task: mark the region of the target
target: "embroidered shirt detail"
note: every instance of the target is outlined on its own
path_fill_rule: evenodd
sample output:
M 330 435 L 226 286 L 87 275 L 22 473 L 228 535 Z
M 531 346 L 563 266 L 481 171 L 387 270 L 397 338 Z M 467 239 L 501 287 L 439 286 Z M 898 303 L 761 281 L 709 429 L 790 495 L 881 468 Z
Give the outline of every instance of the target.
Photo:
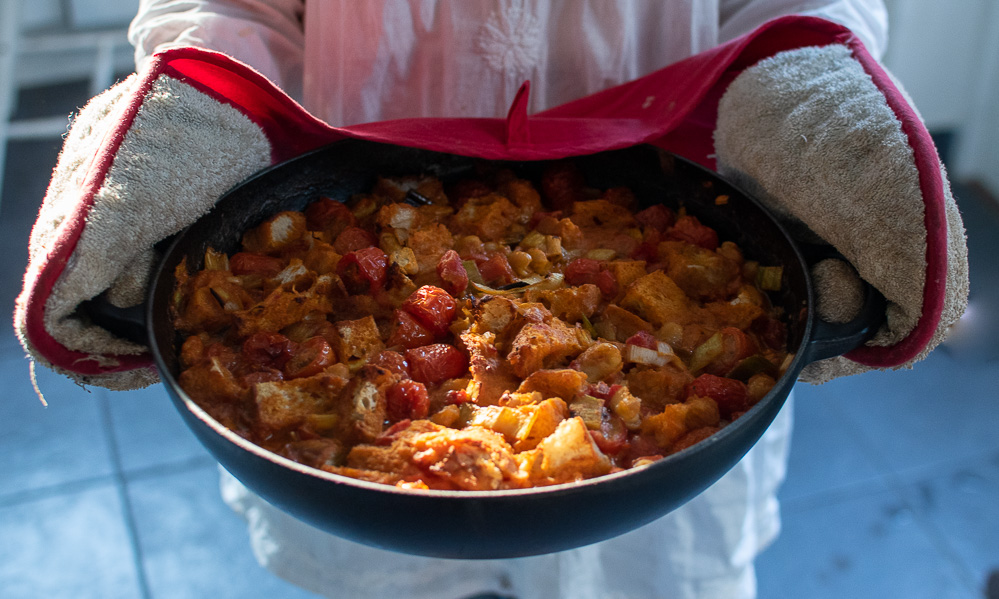
M 494 11 L 481 28 L 477 48 L 490 68 L 503 74 L 525 74 L 537 66 L 541 58 L 542 28 L 540 21 L 526 10 L 521 2 Z

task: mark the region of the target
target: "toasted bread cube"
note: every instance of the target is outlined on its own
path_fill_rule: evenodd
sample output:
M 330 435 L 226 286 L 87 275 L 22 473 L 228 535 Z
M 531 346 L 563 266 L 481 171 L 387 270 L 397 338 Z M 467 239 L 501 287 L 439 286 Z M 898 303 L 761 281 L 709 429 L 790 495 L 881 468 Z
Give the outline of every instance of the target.
M 517 439 L 519 431 L 525 426 L 531 414 L 525 410 L 495 405 L 487 406 L 476 409 L 468 424 L 487 428 L 503 435 L 509 443 Z
M 578 322 L 585 318 L 593 316 L 602 301 L 602 293 L 596 285 L 590 284 L 578 285 L 552 290 L 531 290 L 525 294 L 525 300 L 531 302 L 537 301 L 546 305 L 554 316 L 568 322 Z
M 526 482 L 514 457 L 512 448 L 500 434 L 482 427 L 469 427 L 459 430 L 445 428 L 439 431 L 416 436 L 413 440 L 413 461 L 422 469 L 431 473 L 456 488 L 468 490 L 489 490 L 524 487 Z
M 738 290 L 741 280 L 741 264 L 712 250 L 706 249 L 689 243 L 677 241 L 667 241 L 659 244 L 658 253 L 660 258 L 666 265 L 666 274 L 690 297 L 704 301 L 725 299 L 735 294 Z
M 435 272 L 438 263 L 442 255 L 453 246 L 454 240 L 449 230 L 443 224 L 435 224 L 412 231 L 406 241 L 406 246 L 413 250 L 420 272 L 431 273 Z
M 657 368 L 645 368 L 632 370 L 627 376 L 627 383 L 630 393 L 640 398 L 644 405 L 657 409 L 681 400 L 686 386 L 693 381 L 693 377 L 687 369 L 671 362 L 665 366 Z
M 695 307 L 679 286 L 662 271 L 655 271 L 634 281 L 627 289 L 621 302 L 621 306 L 635 313 L 655 326 L 660 327 L 667 322 L 675 322 L 686 323 L 691 321 Z
M 322 373 L 311 377 L 283 381 L 263 382 L 254 385 L 252 393 L 253 400 L 257 407 L 259 421 L 262 426 L 275 430 L 297 425 L 311 414 L 324 413 L 330 410 L 347 382 L 343 378 Z
M 342 257 L 331 245 L 322 241 L 315 239 L 303 259 L 304 265 L 310 270 L 322 275 L 327 275 L 335 273 L 336 267 Z
M 248 232 L 243 237 L 242 244 L 245 251 L 260 253 L 275 253 L 302 239 L 306 231 L 306 219 L 303 213 L 292 211 L 285 211 L 279 213 Z
M 389 263 L 397 266 L 401 271 L 407 275 L 415 275 L 419 273 L 419 265 L 417 261 L 416 256 L 412 248 L 406 247 L 402 247 L 392 251 L 389 255 Z
M 540 442 L 536 449 L 541 455 L 535 462 L 531 477 L 549 478 L 556 482 L 566 482 L 588 478 L 608 473 L 612 465 L 608 457 L 600 451 L 582 420 L 575 417 L 562 420 L 553 432 Z
M 573 204 L 570 220 L 581 227 L 606 227 L 616 229 L 624 229 L 635 225 L 634 216 L 628 208 L 615 204 L 603 199 L 578 201 Z
M 346 459 L 347 467 L 365 471 L 375 471 L 385 473 L 390 473 L 398 477 L 405 477 L 419 476 L 421 472 L 412 461 L 414 452 L 413 441 L 419 435 L 440 430 L 442 427 L 425 420 L 413 421 L 407 428 L 397 432 L 392 436 L 388 445 L 358 444 L 351 449 Z
M 593 324 L 600 336 L 612 341 L 624 342 L 633 335 L 641 331 L 651 332 L 655 330 L 652 324 L 632 312 L 614 304 L 609 304 L 604 310 L 600 318 Z
M 566 403 L 558 398 L 549 398 L 532 407 L 529 413 L 529 417 L 519 431 L 513 444 L 514 450 L 519 452 L 536 448 L 539 443 L 553 433 L 561 422 L 568 417 L 568 408 Z
M 569 369 L 546 369 L 534 372 L 523 381 L 517 390 L 518 393 L 538 392 L 545 398 L 557 397 L 568 401 L 578 394 L 587 382 L 587 375 L 579 370 Z
M 603 265 L 604 269 L 610 271 L 614 276 L 621 288 L 625 288 L 633 282 L 646 275 L 646 262 L 639 260 L 612 260 L 607 262 Z
M 513 224 L 517 221 L 520 211 L 508 198 L 496 193 L 492 193 L 487 195 L 468 199 L 454 216 L 451 223 L 454 230 L 463 235 L 473 235 L 485 242 L 503 240 Z
M 712 302 L 705 305 L 705 309 L 716 321 L 719 327 L 729 326 L 745 330 L 749 328 L 755 319 L 765 314 L 764 309 L 759 305 L 746 301 L 729 301 Z
M 382 433 L 387 415 L 387 389 L 398 380 L 398 376 L 387 369 L 372 365 L 368 365 L 361 368 L 345 390 L 339 407 L 349 428 L 348 433 L 351 437 L 362 442 L 372 442 Z
M 416 207 L 405 203 L 393 203 L 382 206 L 376 217 L 376 222 L 380 227 L 385 228 L 401 229 L 406 231 L 419 228 L 421 224 L 420 213 Z
M 654 434 L 657 444 L 664 448 L 668 448 L 687 433 L 692 430 L 704 427 L 712 427 L 718 425 L 720 421 L 720 415 L 717 403 L 711 398 L 695 396 L 682 403 L 666 405 L 662 413 L 647 417 L 643 422 L 641 429 L 644 434 Z
M 480 304 L 473 314 L 473 324 L 472 331 L 478 333 L 490 332 L 500 336 L 517 316 L 517 308 L 510 299 L 501 297 L 493 297 Z
M 384 344 L 381 339 L 379 330 L 373 316 L 369 315 L 360 319 L 348 321 L 339 321 L 333 324 L 339 337 L 336 349 L 338 357 L 352 368 L 356 368 L 366 363 L 371 357 L 384 350 Z
M 623 367 L 623 360 L 620 348 L 615 344 L 607 342 L 597 342 L 586 349 L 573 361 L 572 366 L 580 371 L 589 382 L 594 383 L 604 380 L 620 372 Z
M 585 333 L 576 328 L 570 327 L 559 319 L 552 318 L 549 322 L 529 322 L 521 328 L 511 344 L 511 350 L 508 355 L 508 360 L 516 375 L 525 378 L 537 370 L 556 367 L 581 352 L 584 348 Z

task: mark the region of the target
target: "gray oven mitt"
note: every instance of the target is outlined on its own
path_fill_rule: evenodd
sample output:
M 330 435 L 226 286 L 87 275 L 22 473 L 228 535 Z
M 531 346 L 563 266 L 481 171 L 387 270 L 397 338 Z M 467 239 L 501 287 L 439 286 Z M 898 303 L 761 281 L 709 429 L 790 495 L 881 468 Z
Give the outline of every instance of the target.
M 270 144 L 261 129 L 233 107 L 213 99 L 175 77 L 150 73 L 131 76 L 90 101 L 74 118 L 29 241 L 29 261 L 24 288 L 15 307 L 15 329 L 30 358 L 79 382 L 120 390 L 144 387 L 159 381 L 146 347 L 115 335 L 96 325 L 79 309 L 81 303 L 105 293 L 111 303 L 123 308 L 141 304 L 156 257 L 155 244 L 180 230 L 208 211 L 223 192 L 272 161 Z
M 858 275 L 882 292 L 888 303 L 886 322 L 865 348 L 808 365 L 799 379 L 817 383 L 875 368 L 909 367 L 935 347 L 965 310 L 969 288 L 965 232 L 945 174 L 910 102 L 902 93 L 885 93 L 845 46 L 835 44 L 822 47 L 807 47 L 778 53 L 743 71 L 726 90 L 720 102 L 714 139 L 719 172 L 768 205 L 800 240 L 832 244 L 853 266 L 838 261 L 819 262 L 813 273 L 819 292 L 818 315 L 832 322 L 849 321 L 859 309 Z M 877 64 L 868 66 L 877 78 L 893 81 Z

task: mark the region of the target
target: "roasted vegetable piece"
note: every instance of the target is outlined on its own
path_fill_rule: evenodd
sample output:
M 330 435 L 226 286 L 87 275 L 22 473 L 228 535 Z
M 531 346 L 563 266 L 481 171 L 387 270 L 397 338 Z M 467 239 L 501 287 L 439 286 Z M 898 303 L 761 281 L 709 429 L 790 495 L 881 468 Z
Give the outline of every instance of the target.
M 419 288 L 402 303 L 401 309 L 409 313 L 436 338 L 440 338 L 448 333 L 449 327 L 456 314 L 456 303 L 453 297 L 446 291 L 438 287 L 426 285 Z
M 467 368 L 467 357 L 451 344 L 433 344 L 407 350 L 405 356 L 409 366 L 411 375 L 414 380 L 430 385 L 438 384 L 449 379 L 461 376 Z
M 387 256 L 382 250 L 376 247 L 368 247 L 347 253 L 342 257 L 337 266 L 336 271 L 348 291 L 353 294 L 374 294 L 381 290 L 386 278 Z

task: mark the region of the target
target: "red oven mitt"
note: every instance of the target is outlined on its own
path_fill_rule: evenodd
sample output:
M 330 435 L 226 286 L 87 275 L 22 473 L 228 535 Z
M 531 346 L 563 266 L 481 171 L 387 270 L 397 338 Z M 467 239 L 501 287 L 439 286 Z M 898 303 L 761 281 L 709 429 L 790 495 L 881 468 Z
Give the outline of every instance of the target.
M 835 245 L 854 267 L 823 269 L 836 272 L 855 270 L 883 292 L 889 301 L 887 326 L 869 346 L 810 367 L 805 377 L 816 382 L 868 369 L 907 366 L 930 350 L 963 311 L 968 289 L 963 230 L 931 139 L 904 95 L 848 29 L 816 18 L 790 17 L 769 23 L 749 35 L 641 78 L 533 116 L 526 115 L 527 85 L 514 101 L 507 119 L 414 119 L 335 128 L 314 118 L 255 71 L 220 54 L 192 48 L 175 49 L 156 56 L 143 71 L 97 97 L 74 119 L 30 240 L 28 269 L 15 312 L 15 329 L 31 358 L 80 382 L 115 389 L 138 388 L 159 380 L 146 347 L 121 339 L 93 323 L 81 305 L 101 294 L 121 307 L 142 301 L 158 243 L 200 217 L 224 191 L 258 169 L 346 136 L 491 159 L 550 159 L 652 143 L 735 177 L 812 237 Z M 828 316 L 849 315 L 849 285 L 836 276 L 822 277 L 820 288 L 831 290 L 819 304 Z M 827 70 L 841 85 L 825 89 Z M 866 152 L 862 159 L 851 154 L 857 147 Z M 856 181 L 843 173 L 864 173 Z

